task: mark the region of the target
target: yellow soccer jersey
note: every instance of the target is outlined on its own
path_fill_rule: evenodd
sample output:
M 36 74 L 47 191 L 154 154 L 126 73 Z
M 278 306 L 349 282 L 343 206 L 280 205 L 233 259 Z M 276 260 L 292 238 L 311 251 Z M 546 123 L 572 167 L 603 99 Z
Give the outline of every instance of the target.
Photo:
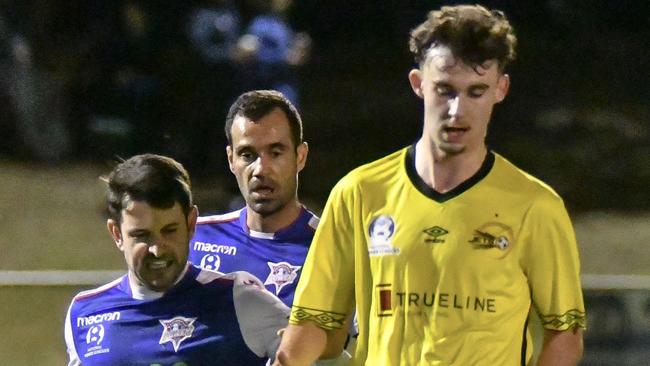
M 573 229 L 561 199 L 550 187 L 520 170 L 497 154 L 489 153 L 480 170 L 471 178 L 449 193 L 441 194 L 428 187 L 415 172 L 415 150 L 412 146 L 354 170 L 337 184 L 330 195 L 306 261 L 293 305 L 291 321 L 294 325 L 308 319 L 327 329 L 338 328 L 356 305 L 360 330 L 353 362 L 358 365 L 519 365 L 528 363 L 532 354 L 532 343 L 527 325 L 529 310 L 536 309 L 547 329 L 564 330 L 574 326 L 585 327 L 585 315 L 579 276 L 579 260 Z

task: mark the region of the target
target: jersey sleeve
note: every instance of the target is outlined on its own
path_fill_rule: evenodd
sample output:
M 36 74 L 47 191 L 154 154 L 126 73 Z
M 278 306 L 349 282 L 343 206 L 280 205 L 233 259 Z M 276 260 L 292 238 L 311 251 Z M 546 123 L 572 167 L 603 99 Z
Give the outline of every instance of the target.
M 361 220 L 360 215 L 355 215 L 355 208 L 358 201 L 358 194 L 353 184 L 344 178 L 333 189 L 328 200 L 308 253 L 293 303 L 290 323 L 297 324 L 306 321 L 312 321 L 325 330 L 341 328 L 352 309 L 354 302 L 354 289 L 355 219 Z
M 242 336 L 247 346 L 259 357 L 274 357 L 281 339 L 277 331 L 286 327 L 289 316 L 290 310 L 280 299 L 265 289 L 263 284 L 254 276 L 246 272 L 235 272 L 235 281 L 233 292 L 235 309 Z
M 64 337 L 69 358 L 68 366 L 80 366 L 81 362 L 78 356 L 74 342 L 74 340 L 71 323 L 71 313 L 73 302 L 69 308 L 66 317 L 64 325 Z
M 545 329 L 562 331 L 578 327 L 585 328 L 585 311 L 581 287 L 579 255 L 574 231 L 567 212 L 561 199 L 556 196 L 542 198 L 534 202 L 527 213 L 522 234 L 525 245 L 522 255 L 522 265 L 527 276 L 532 296 L 533 304 L 541 319 Z

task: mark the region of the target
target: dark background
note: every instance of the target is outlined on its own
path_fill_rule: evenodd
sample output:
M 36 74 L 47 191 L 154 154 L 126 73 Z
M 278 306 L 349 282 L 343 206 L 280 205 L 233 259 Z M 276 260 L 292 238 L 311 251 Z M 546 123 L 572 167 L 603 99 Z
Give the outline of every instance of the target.
M 525 170 L 549 183 L 564 197 L 571 211 L 604 210 L 635 211 L 650 207 L 650 134 L 649 130 L 650 64 L 650 9 L 647 1 L 513 1 L 485 1 L 481 4 L 503 10 L 511 20 L 519 39 L 518 58 L 509 71 L 513 83 L 507 100 L 496 108 L 488 140 L 491 147 Z M 33 68 L 54 81 L 62 125 L 70 141 L 59 154 L 48 154 L 26 145 L 10 103 L 0 104 L 2 139 L 1 155 L 8 159 L 56 164 L 87 160 L 110 164 L 116 157 L 146 151 L 168 154 L 186 164 L 197 181 L 219 179 L 226 191 L 236 195 L 236 187 L 225 162 L 222 116 L 208 126 L 197 123 L 196 85 L 202 77 L 198 63 L 188 44 L 185 29 L 192 8 L 200 1 L 132 1 L 148 9 L 152 31 L 146 41 L 132 45 L 125 41 L 119 23 L 119 9 L 126 1 L 52 0 L 31 1 L 1 0 L 0 8 L 10 31 L 22 34 L 31 46 Z M 295 71 L 300 85 L 300 106 L 311 154 L 301 182 L 301 196 L 322 204 L 334 183 L 351 169 L 414 142 L 421 133 L 422 105 L 408 86 L 407 73 L 414 66 L 407 45 L 409 30 L 424 20 L 427 11 L 452 2 L 424 1 L 296 0 L 288 17 L 293 29 L 311 34 L 313 46 L 310 62 Z M 103 76 L 128 61 L 156 80 L 153 96 L 138 107 L 103 95 Z M 89 121 L 98 114 L 116 115 L 140 121 L 135 127 L 140 137 L 126 135 L 111 136 L 89 129 Z M 226 210 L 224 202 L 211 202 L 209 210 Z M 252 18 L 251 10 L 240 4 L 244 20 Z

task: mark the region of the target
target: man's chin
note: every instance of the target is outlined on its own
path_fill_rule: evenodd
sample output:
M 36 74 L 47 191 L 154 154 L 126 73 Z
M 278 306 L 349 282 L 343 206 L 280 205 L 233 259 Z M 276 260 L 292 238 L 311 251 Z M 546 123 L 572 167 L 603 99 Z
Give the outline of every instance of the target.
M 249 206 L 254 212 L 264 217 L 270 216 L 281 210 L 281 206 L 277 204 L 272 200 L 267 200 L 263 201 L 252 202 Z
M 440 150 L 448 155 L 455 156 L 453 155 L 458 155 L 462 153 L 466 150 L 466 146 L 464 145 L 465 144 L 444 142 L 439 145 Z
M 161 279 L 157 280 L 144 282 L 145 287 L 150 290 L 157 292 L 165 292 L 167 291 L 173 286 L 174 282 L 173 280 L 166 280 Z

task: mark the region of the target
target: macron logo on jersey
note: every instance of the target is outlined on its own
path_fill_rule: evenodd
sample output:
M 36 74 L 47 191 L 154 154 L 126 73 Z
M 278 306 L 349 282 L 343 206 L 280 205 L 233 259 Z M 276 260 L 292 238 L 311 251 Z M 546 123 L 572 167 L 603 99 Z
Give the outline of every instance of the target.
M 111 321 L 115 321 L 120 319 L 120 312 L 112 312 L 110 313 L 106 313 L 90 316 L 77 318 L 77 327 L 84 327 L 105 322 Z
M 222 245 L 197 241 L 194 243 L 193 250 L 198 251 L 207 252 L 219 254 L 224 254 L 233 256 L 236 255 L 237 247 L 228 245 Z

